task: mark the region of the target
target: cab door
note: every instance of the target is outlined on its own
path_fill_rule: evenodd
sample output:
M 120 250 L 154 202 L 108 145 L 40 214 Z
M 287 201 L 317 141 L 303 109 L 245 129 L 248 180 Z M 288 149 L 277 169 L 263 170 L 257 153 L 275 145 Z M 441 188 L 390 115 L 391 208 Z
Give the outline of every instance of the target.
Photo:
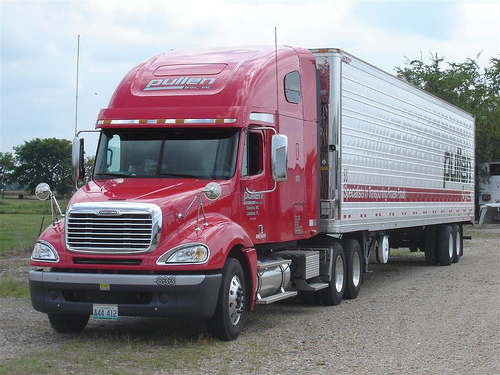
M 269 241 L 269 217 L 272 216 L 268 210 L 267 203 L 269 194 L 262 192 L 273 188 L 273 181 L 270 176 L 269 167 L 264 161 L 269 159 L 267 154 L 268 150 L 266 139 L 266 132 L 259 130 L 252 130 L 248 129 L 244 135 L 244 147 L 242 160 L 241 181 L 241 208 L 240 212 L 242 225 L 252 239 L 256 244 Z

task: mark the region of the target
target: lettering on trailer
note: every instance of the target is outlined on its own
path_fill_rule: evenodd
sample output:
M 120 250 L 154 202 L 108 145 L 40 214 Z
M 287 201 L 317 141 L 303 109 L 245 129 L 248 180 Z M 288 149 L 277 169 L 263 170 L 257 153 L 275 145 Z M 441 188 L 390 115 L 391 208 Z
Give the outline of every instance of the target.
M 351 185 L 345 184 L 343 193 L 344 201 L 345 202 L 403 202 L 407 200 L 407 189 L 403 187 L 385 187 L 379 186 L 357 185 Z
M 471 203 L 473 191 L 467 190 L 454 190 L 432 189 L 388 186 L 379 186 L 355 184 L 345 184 L 343 188 L 343 202 L 418 202 L 422 203 L 429 202 L 452 202 Z
M 446 187 L 446 181 L 455 182 L 472 183 L 472 158 L 464 155 L 462 149 L 458 148 L 456 153 L 445 152 L 444 157 L 443 189 Z
M 143 90 L 144 91 L 172 90 L 183 90 L 187 89 L 192 90 L 205 89 L 212 89 L 212 85 L 216 82 L 216 78 L 204 77 L 197 77 L 181 76 L 181 77 L 162 79 L 153 79 L 149 81 L 149 82 Z

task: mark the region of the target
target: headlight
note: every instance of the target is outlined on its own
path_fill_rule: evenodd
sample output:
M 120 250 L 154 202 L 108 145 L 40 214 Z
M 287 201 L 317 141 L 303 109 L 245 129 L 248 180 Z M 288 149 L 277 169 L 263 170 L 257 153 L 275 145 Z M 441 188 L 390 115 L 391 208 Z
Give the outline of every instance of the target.
M 37 261 L 44 261 L 57 262 L 59 261 L 59 257 L 55 249 L 48 243 L 43 241 L 39 241 L 35 244 L 31 259 Z
M 179 246 L 175 248 L 171 249 L 158 258 L 156 263 L 159 265 L 163 265 L 173 263 L 203 263 L 207 261 L 209 254 L 209 250 L 207 246 L 199 243 L 189 244 Z

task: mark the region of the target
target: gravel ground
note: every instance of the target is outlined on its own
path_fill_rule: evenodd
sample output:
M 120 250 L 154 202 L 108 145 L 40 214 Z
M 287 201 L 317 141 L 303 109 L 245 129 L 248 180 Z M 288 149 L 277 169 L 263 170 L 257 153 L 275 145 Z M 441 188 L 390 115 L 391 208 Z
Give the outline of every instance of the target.
M 210 355 L 201 360 L 202 366 L 194 370 L 188 365 L 175 371 L 160 371 L 155 374 L 219 373 L 221 368 L 226 372 L 270 374 L 469 374 L 500 374 L 500 226 L 485 226 L 481 228 L 465 228 L 473 239 L 465 241 L 465 254 L 458 264 L 447 267 L 432 267 L 425 265 L 423 254 L 391 257 L 387 265 L 372 265 L 359 296 L 336 307 L 304 306 L 294 299 L 267 306 L 258 306 L 247 318 L 244 331 L 236 341 L 223 345 L 224 358 Z M 125 318 L 116 323 L 91 321 L 83 334 L 78 337 L 56 334 L 50 328 L 46 315 L 33 310 L 29 301 L 13 298 L 2 298 L 0 302 L 0 362 L 41 350 L 56 349 L 68 343 L 94 340 L 111 335 L 143 340 L 168 327 L 163 344 L 153 339 L 150 344 L 161 346 L 165 349 L 175 346 L 180 335 L 188 340 L 206 332 L 203 323 L 168 319 Z M 0 276 L 5 273 L 24 280 L 29 267 L 26 257 L 0 258 Z M 222 346 L 208 342 L 208 348 Z

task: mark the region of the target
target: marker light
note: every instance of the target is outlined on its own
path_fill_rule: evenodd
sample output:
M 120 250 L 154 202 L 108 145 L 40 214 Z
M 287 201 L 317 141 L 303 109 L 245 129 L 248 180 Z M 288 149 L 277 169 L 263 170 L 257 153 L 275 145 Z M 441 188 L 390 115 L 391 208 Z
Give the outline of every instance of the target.
M 232 124 L 236 122 L 236 119 L 121 119 L 103 120 L 101 119 L 97 121 L 97 125 L 144 125 L 151 124 L 155 125 L 160 124 Z

